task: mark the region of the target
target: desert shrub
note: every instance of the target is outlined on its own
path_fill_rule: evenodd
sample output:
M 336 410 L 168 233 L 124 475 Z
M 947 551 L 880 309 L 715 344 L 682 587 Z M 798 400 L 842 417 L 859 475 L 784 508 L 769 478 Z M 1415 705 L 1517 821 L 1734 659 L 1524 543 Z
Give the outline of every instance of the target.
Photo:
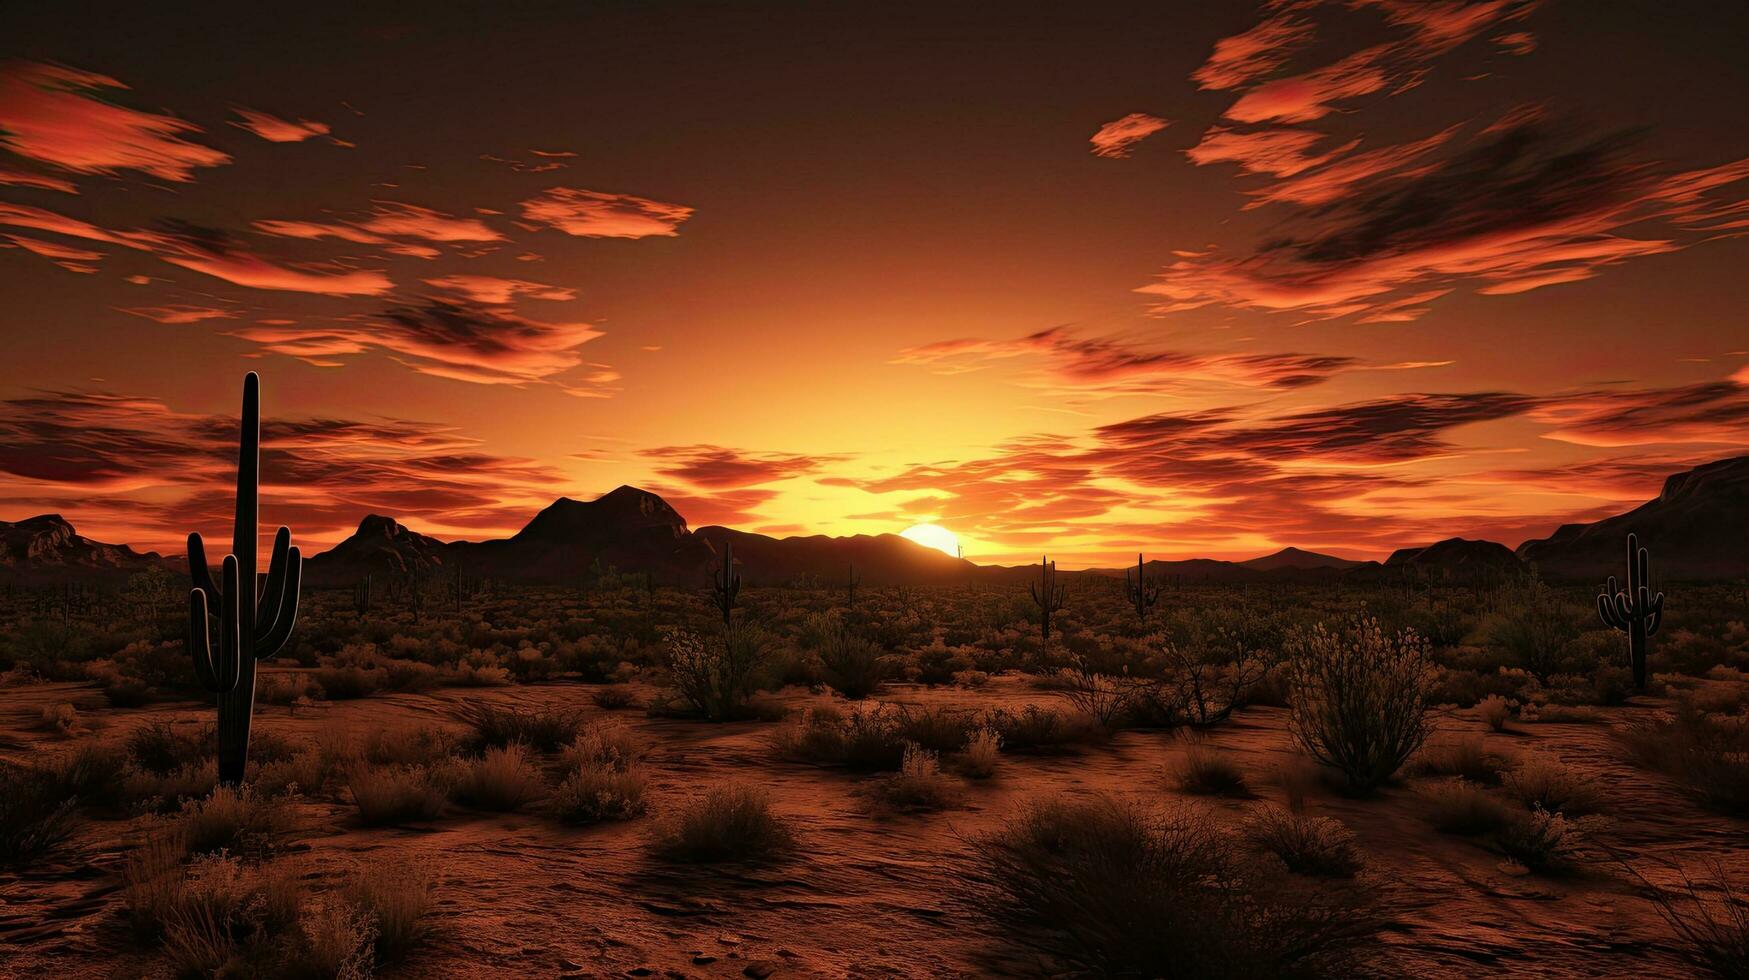
M 553 751 L 575 739 L 583 724 L 584 716 L 581 710 L 560 707 L 542 708 L 524 708 L 508 705 L 498 705 L 482 700 L 470 700 L 461 707 L 461 717 L 473 730 L 475 744 L 482 747 L 500 748 L 513 744 L 521 744 L 543 751 Z
M 900 769 L 908 741 L 901 725 L 902 713 L 892 706 L 878 703 L 856 705 L 848 714 L 833 709 L 811 708 L 780 726 L 773 736 L 773 743 L 779 755 L 792 760 L 820 765 L 841 765 L 856 771 L 890 771 Z
M 434 819 L 440 815 L 447 801 L 448 788 L 438 776 L 423 766 L 388 765 L 384 766 L 356 765 L 347 776 L 347 786 L 361 822 L 367 826 L 399 825 L 407 822 Z
M 960 773 L 970 779 L 988 779 L 995 775 L 1000 760 L 1001 736 L 993 729 L 986 726 L 977 728 L 969 736 L 964 747 L 958 754 L 955 761 Z
M 369 917 L 358 908 L 334 895 L 323 894 L 303 903 L 291 938 L 278 971 L 295 976 L 332 977 L 342 980 L 370 976 L 377 930 Z
M 1490 695 L 1478 702 L 1476 708 L 1478 717 L 1495 732 L 1503 732 L 1512 717 L 1513 702 L 1496 694 Z
M 1413 768 L 1418 773 L 1430 775 L 1457 776 L 1475 784 L 1496 785 L 1500 782 L 1502 772 L 1512 766 L 1512 760 L 1488 751 L 1485 741 L 1479 736 L 1461 736 L 1428 742 L 1417 755 Z
M 1487 625 L 1485 632 L 1488 643 L 1503 653 L 1511 663 L 1526 670 L 1544 682 L 1568 665 L 1572 646 L 1579 635 L 1578 616 L 1555 591 L 1539 581 L 1533 580 L 1506 589 L 1502 598 L 1504 608 Z
M 376 860 L 366 863 L 349 876 L 341 893 L 365 915 L 375 933 L 374 957 L 379 966 L 397 962 L 424 941 L 431 929 L 427 916 L 433 904 L 433 878 L 426 865 L 397 858 Z
M 1176 637 L 1165 649 L 1166 664 L 1165 681 L 1158 696 L 1172 717 L 1199 728 L 1225 721 L 1234 709 L 1250 702 L 1258 688 L 1268 680 L 1279 660 L 1283 638 L 1278 622 L 1247 610 L 1200 610 L 1175 630 Z
M 678 693 L 695 711 L 712 721 L 728 720 L 741 716 L 752 687 L 752 678 L 768 657 L 770 646 L 770 636 L 758 626 L 738 622 L 719 629 L 709 638 L 687 630 L 670 630 L 667 635 L 667 665 Z
M 369 669 L 353 664 L 323 666 L 313 672 L 313 680 L 327 700 L 334 701 L 360 699 L 376 693 L 384 684 L 384 673 L 379 670 Z
M 359 752 L 366 761 L 379 765 L 410 765 L 431 766 L 453 756 L 458 748 L 455 737 L 442 729 L 427 727 L 399 726 L 392 728 L 371 730 L 359 746 Z M 331 753 L 340 751 L 338 746 L 326 746 Z
M 1211 748 L 1200 741 L 1192 740 L 1174 773 L 1176 783 L 1181 790 L 1189 794 L 1239 798 L 1249 798 L 1253 796 L 1242 769 L 1226 754 Z
M 1293 808 L 1264 804 L 1253 809 L 1244 827 L 1244 835 L 1254 845 L 1277 856 L 1294 873 L 1320 877 L 1353 877 L 1364 864 L 1364 858 L 1354 834 L 1335 818 L 1311 816 Z
M 1558 759 L 1539 755 L 1526 755 L 1513 770 L 1502 773 L 1502 785 L 1508 795 L 1526 806 L 1574 817 L 1597 812 L 1603 806 L 1603 798 L 1592 782 L 1576 773 Z
M 562 764 L 565 770 L 600 769 L 623 772 L 631 768 L 643 754 L 643 747 L 631 730 L 624 725 L 613 723 L 596 723 L 585 726 L 562 754 Z
M 1185 807 L 1157 812 L 1132 802 L 1102 798 L 1086 802 L 1058 800 L 1032 803 L 976 848 L 987 888 L 980 897 L 988 912 L 1017 939 L 1088 975 L 1166 977 L 1345 976 L 1377 924 L 1346 888 L 1299 889 L 1240 860 L 1230 841 L 1201 810 Z
M 1631 756 L 1644 767 L 1663 772 L 1677 780 L 1706 805 L 1729 816 L 1749 816 L 1749 715 L 1725 716 L 1710 715 L 1684 700 L 1671 717 L 1638 726 L 1626 733 L 1625 740 Z
M 606 710 L 616 710 L 634 706 L 636 702 L 635 696 L 631 688 L 626 685 L 611 685 L 595 690 L 592 695 L 592 700 L 597 706 Z
M 349 749 L 340 745 L 337 739 L 329 738 L 297 750 L 290 758 L 259 764 L 259 760 L 250 760 L 256 770 L 249 780 L 249 785 L 262 795 L 272 797 L 294 792 L 313 797 L 323 794 L 331 781 L 354 763 Z
M 190 799 L 184 803 L 178 822 L 181 834 L 190 853 L 201 854 L 224 850 L 234 854 L 258 855 L 271 852 L 291 827 L 291 815 L 282 802 L 265 798 L 248 788 L 218 787 L 205 799 Z
M 294 961 L 304 944 L 285 941 L 300 932 L 298 926 L 304 903 L 297 881 L 284 870 L 270 866 L 246 866 L 231 856 L 211 855 L 195 859 L 186 869 L 176 868 L 163 871 L 158 887 L 163 904 L 157 908 L 164 951 L 175 973 L 185 976 L 254 975 L 265 973 L 271 960 Z
M 74 705 L 64 702 L 42 707 L 38 724 L 41 730 L 65 736 L 76 734 L 80 729 L 78 713 Z
M 519 742 L 486 749 L 481 757 L 463 768 L 451 791 L 458 801 L 478 809 L 502 812 L 517 811 L 545 795 L 546 787 L 541 773 L 530 758 L 529 750 Z
M 1440 832 L 1462 836 L 1474 836 L 1493 833 L 1501 829 L 1511 816 L 1505 804 L 1483 787 L 1461 778 L 1436 783 L 1419 790 L 1427 803 L 1426 820 Z
M 1430 730 L 1427 719 L 1428 697 L 1434 674 L 1425 643 L 1411 630 L 1387 635 L 1374 619 L 1359 618 L 1332 632 L 1320 624 L 1290 640 L 1291 658 L 1287 675 L 1292 692 L 1291 727 L 1298 742 L 1316 759 L 1343 772 L 1352 791 L 1365 793 L 1388 781 L 1425 740 Z
M 874 799 L 884 807 L 907 812 L 923 812 L 945 809 L 959 799 L 958 786 L 941 772 L 938 753 L 909 742 L 905 747 L 899 771 L 876 782 L 871 792 Z
M 18 868 L 30 864 L 67 838 L 75 827 L 74 801 L 59 792 L 53 773 L 34 767 L 0 762 L 0 867 Z
M 125 749 L 116 743 L 93 740 L 87 740 L 42 764 L 57 799 L 76 799 L 81 806 L 115 806 L 123 801 L 124 779 L 128 760 Z
M 964 747 L 976 725 L 975 714 L 971 711 L 950 708 L 899 704 L 894 706 L 897 713 L 896 724 L 902 737 L 927 749 L 938 752 L 954 752 Z
M 1533 872 L 1552 875 L 1569 874 L 1596 860 L 1597 856 L 1587 836 L 1603 826 L 1595 817 L 1570 817 L 1538 808 L 1529 812 L 1514 811 L 1495 835 L 1496 844 L 1509 858 Z
M 984 713 L 984 723 L 997 732 L 1008 750 L 1018 753 L 1058 750 L 1072 745 L 1089 741 L 1096 736 L 1096 725 L 1084 715 L 1066 716 L 1056 710 L 1033 705 L 1028 705 L 1019 711 L 1003 708 L 992 709 Z
M 582 825 L 630 819 L 643 814 L 648 806 L 645 796 L 647 778 L 638 764 L 634 763 L 623 769 L 604 767 L 581 768 L 573 772 L 562 781 L 553 795 L 551 803 L 554 815 L 566 823 Z
M 151 720 L 133 731 L 127 738 L 127 746 L 130 757 L 135 766 L 148 773 L 165 775 L 190 765 L 207 762 L 216 756 L 216 729 L 211 725 L 177 727 L 166 720 Z
M 782 854 L 794 847 L 794 838 L 786 823 L 772 813 L 769 795 L 762 790 L 738 783 L 712 788 L 660 823 L 654 837 L 655 852 L 668 860 L 699 863 L 765 860 Z
M 1112 729 L 1119 717 L 1125 714 L 1148 686 L 1143 652 L 1133 643 L 1106 636 L 1083 633 L 1064 635 L 1056 660 L 1062 662 L 1055 675 L 1065 696 L 1075 708 L 1103 729 Z
M 827 628 L 822 632 L 817 650 L 825 683 L 847 699 L 858 701 L 877 691 L 883 676 L 883 657 L 885 652 L 878 643 L 838 621 L 835 628 Z
M 217 784 L 217 768 L 210 762 L 193 763 L 161 775 L 134 769 L 127 770 L 124 777 L 123 797 L 143 809 L 164 813 L 176 812 L 187 802 L 202 799 L 213 792 Z
M 1714 861 L 1707 880 L 1697 882 L 1685 871 L 1679 871 L 1680 886 L 1667 889 L 1654 884 L 1630 864 L 1627 869 L 1639 882 L 1645 895 L 1669 925 L 1683 945 L 1686 958 L 1695 966 L 1716 976 L 1733 980 L 1749 977 L 1749 895 L 1733 884 L 1721 864 Z

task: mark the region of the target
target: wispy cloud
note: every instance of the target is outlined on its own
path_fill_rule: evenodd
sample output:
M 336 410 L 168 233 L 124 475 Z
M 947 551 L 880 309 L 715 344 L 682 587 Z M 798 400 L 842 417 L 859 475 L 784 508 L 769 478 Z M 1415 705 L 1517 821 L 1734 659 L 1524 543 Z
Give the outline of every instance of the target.
M 228 154 L 183 138 L 203 131 L 199 126 L 176 117 L 127 108 L 103 98 L 108 90 L 124 90 L 128 87 L 114 78 L 63 66 L 15 60 L 0 66 L 0 146 L 18 155 L 76 173 L 114 175 L 130 170 L 168 181 L 188 182 L 196 169 L 224 164 L 231 160 Z
M 1101 157 L 1115 159 L 1127 157 L 1137 143 L 1168 126 L 1168 120 L 1147 113 L 1135 112 L 1104 124 L 1090 139 L 1093 155 Z
M 315 137 L 328 136 L 331 131 L 328 124 L 307 119 L 294 121 L 285 119 L 260 111 L 239 107 L 233 110 L 238 117 L 232 124 L 271 142 L 280 143 L 298 142 Z
M 676 236 L 678 227 L 695 213 L 693 208 L 633 196 L 561 187 L 555 187 L 522 202 L 522 216 L 530 224 L 554 228 L 576 237 L 634 238 Z

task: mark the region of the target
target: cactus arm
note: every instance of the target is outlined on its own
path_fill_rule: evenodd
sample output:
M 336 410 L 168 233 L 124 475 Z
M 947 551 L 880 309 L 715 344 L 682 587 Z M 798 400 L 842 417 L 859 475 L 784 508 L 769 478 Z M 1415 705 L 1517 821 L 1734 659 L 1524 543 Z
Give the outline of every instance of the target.
M 282 526 L 276 533 L 271 554 L 267 578 L 256 607 L 255 623 L 257 635 L 270 632 L 278 618 L 284 593 L 285 566 L 290 542 L 290 530 Z
M 301 584 L 301 554 L 299 548 L 291 547 L 286 554 L 284 563 L 282 593 L 277 603 L 276 618 L 266 631 L 260 633 L 253 646 L 253 654 L 259 660 L 277 655 L 285 645 L 294 629 L 299 603 L 299 592 Z
M 1657 630 L 1661 622 L 1665 594 L 1659 591 L 1651 601 L 1650 607 L 1647 613 L 1647 619 L 1645 630 L 1647 636 L 1653 635 Z
M 202 538 L 198 533 L 192 533 L 188 536 L 187 547 L 187 555 L 193 587 L 202 591 L 215 602 L 220 598 L 220 591 L 212 579 Z
M 239 626 L 235 602 L 228 598 L 220 599 L 220 633 L 216 658 L 209 633 L 210 626 L 206 593 L 199 589 L 192 589 L 190 595 L 189 645 L 198 681 L 210 692 L 220 695 L 227 694 L 236 688 L 240 677 L 241 662 L 239 656 Z M 234 598 L 237 584 L 237 562 L 228 555 L 224 564 L 225 596 Z
M 201 588 L 193 588 L 189 594 L 188 645 L 198 683 L 206 690 L 215 694 L 226 693 L 230 688 L 221 686 L 210 644 L 211 638 L 206 594 Z

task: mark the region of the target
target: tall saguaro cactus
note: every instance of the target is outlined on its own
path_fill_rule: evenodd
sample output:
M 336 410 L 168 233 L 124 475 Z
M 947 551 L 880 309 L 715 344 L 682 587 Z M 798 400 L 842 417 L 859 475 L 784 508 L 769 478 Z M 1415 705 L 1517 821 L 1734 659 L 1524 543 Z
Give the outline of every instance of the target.
M 290 530 L 282 526 L 277 531 L 264 587 L 258 585 L 257 570 L 260 413 L 259 377 L 253 371 L 245 377 L 232 551 L 222 562 L 222 587 L 213 583 L 200 534 L 189 534 L 187 552 L 193 585 L 189 597 L 189 645 L 198 681 L 218 698 L 218 772 L 221 785 L 239 785 L 244 777 L 255 692 L 255 661 L 275 656 L 288 640 L 295 624 L 301 580 L 301 553 L 290 545 Z M 214 642 L 208 621 L 217 616 L 220 633 Z
M 853 562 L 849 566 L 847 585 L 847 608 L 854 609 L 856 590 L 863 578 L 856 571 Z
M 1041 556 L 1041 580 L 1036 583 L 1029 583 L 1029 590 L 1035 603 L 1041 609 L 1041 640 L 1048 643 L 1052 614 L 1063 607 L 1066 596 L 1066 587 L 1056 585 L 1056 567 L 1054 561 L 1048 561 L 1045 556 Z
M 1608 626 L 1628 636 L 1630 665 L 1636 689 L 1642 691 L 1646 688 L 1648 638 L 1655 633 L 1660 623 L 1665 596 L 1662 592 L 1653 593 L 1649 581 L 1649 550 L 1639 546 L 1635 534 L 1630 533 L 1627 538 L 1628 570 L 1625 590 L 1618 591 L 1616 577 L 1609 576 L 1604 590 L 1598 597 L 1598 608 L 1601 619 Z
M 731 624 L 732 613 L 741 584 L 740 574 L 734 570 L 732 542 L 726 541 L 721 567 L 715 575 L 713 583 L 713 600 L 721 612 L 726 626 Z
M 1161 587 L 1158 581 L 1147 578 L 1142 554 L 1138 553 L 1137 564 L 1133 574 L 1127 570 L 1125 583 L 1127 600 L 1134 606 L 1139 620 L 1145 621 L 1148 609 L 1157 603 L 1161 592 Z

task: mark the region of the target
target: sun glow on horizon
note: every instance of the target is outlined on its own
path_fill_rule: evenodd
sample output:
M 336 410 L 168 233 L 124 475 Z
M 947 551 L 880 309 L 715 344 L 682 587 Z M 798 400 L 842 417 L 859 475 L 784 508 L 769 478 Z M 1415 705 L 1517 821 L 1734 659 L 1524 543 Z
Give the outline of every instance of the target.
M 931 523 L 921 523 L 913 526 L 902 532 L 901 536 L 923 546 L 940 551 L 950 556 L 959 557 L 958 539 L 955 534 L 942 526 Z

